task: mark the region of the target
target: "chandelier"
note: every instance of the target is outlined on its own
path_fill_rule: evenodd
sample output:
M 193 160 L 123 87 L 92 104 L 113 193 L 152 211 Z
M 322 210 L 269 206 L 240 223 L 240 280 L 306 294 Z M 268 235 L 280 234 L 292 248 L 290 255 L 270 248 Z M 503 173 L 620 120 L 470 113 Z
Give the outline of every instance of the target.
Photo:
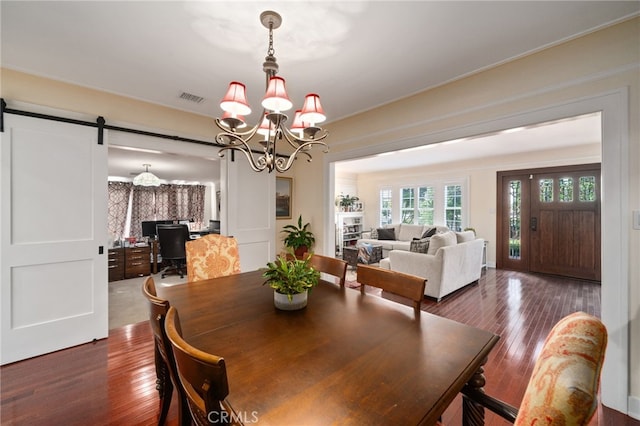
M 299 154 L 306 155 L 308 163 L 312 161 L 310 150 L 315 145 L 324 146 L 324 152 L 328 153 L 328 145 L 321 141 L 327 137 L 328 133 L 316 125 L 326 120 L 318 94 L 306 94 L 302 109 L 295 112 L 293 122 L 290 129 L 285 126 L 288 116 L 282 112 L 287 111 L 293 106 L 285 90 L 285 80 L 277 75 L 278 69 L 273 46 L 273 30 L 281 26 L 282 18 L 277 12 L 267 11 L 260 14 L 261 24 L 269 30 L 269 44 L 263 67 L 266 77 L 266 93 L 262 101 L 263 111 L 257 124 L 249 130 L 244 130 L 247 126 L 244 117 L 252 112 L 246 97 L 246 86 L 236 81 L 232 81 L 220 105 L 224 113 L 221 118 L 215 118 L 216 126 L 223 131 L 216 136 L 216 141 L 223 146 L 217 154 L 222 158 L 227 150 L 242 152 L 246 157 L 252 169 L 258 173 L 264 170 L 282 172 L 288 171 Z M 277 152 L 277 142 L 286 143 L 294 150 L 288 156 Z M 264 136 L 254 150 L 249 143 L 256 134 Z
M 160 186 L 161 182 L 159 178 L 150 172 L 148 170 L 151 165 L 149 164 L 143 164 L 143 167 L 145 167 L 145 171 L 136 176 L 133 180 L 133 184 L 136 186 Z

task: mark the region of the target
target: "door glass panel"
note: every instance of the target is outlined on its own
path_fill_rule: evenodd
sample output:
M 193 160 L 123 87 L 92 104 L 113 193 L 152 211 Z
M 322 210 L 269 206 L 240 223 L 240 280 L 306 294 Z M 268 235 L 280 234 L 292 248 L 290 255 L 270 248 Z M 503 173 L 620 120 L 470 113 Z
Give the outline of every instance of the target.
M 573 179 L 569 177 L 565 178 L 559 178 L 559 202 L 573 202 Z
M 553 202 L 553 179 L 540 179 L 539 183 L 540 201 L 543 202 Z
M 510 206 L 509 221 L 509 259 L 520 259 L 521 243 L 521 220 L 522 182 L 518 180 L 509 182 L 509 202 Z
M 596 202 L 595 187 L 595 176 L 584 176 L 579 178 L 579 201 L 584 202 Z

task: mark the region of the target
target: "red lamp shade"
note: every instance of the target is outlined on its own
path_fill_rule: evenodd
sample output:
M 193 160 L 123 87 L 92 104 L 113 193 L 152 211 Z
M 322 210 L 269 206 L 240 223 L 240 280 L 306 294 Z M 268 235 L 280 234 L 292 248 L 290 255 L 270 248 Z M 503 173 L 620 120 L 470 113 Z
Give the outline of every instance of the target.
M 288 97 L 285 87 L 285 79 L 275 76 L 270 79 L 266 93 L 262 101 L 262 106 L 266 109 L 273 111 L 287 111 L 292 107 L 292 103 Z
M 304 104 L 301 113 L 301 120 L 313 124 L 320 123 L 327 120 L 320 102 L 318 94 L 308 94 L 305 98 Z
M 228 90 L 221 102 L 220 105 L 223 110 L 232 114 L 233 115 L 247 115 L 251 113 L 251 108 L 250 108 L 246 98 L 246 88 L 244 84 L 234 81 L 229 84 Z

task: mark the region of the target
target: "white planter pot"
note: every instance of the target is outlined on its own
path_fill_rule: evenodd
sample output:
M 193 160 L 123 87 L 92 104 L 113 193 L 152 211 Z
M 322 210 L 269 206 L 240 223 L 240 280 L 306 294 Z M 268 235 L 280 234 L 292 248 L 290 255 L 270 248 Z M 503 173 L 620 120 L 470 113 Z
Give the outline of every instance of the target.
M 277 309 L 284 310 L 297 310 L 306 307 L 307 303 L 308 295 L 308 290 L 303 293 L 299 293 L 292 296 L 292 300 L 290 301 L 287 295 L 279 293 L 274 290 L 274 304 Z

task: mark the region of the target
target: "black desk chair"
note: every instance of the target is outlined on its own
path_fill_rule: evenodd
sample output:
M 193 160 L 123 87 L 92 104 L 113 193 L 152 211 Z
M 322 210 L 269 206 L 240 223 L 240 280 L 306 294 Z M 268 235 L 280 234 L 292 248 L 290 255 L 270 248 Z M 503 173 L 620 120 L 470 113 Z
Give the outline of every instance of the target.
M 160 250 L 160 254 L 164 264 L 166 260 L 170 264 L 161 270 L 161 277 L 164 278 L 170 272 L 175 272 L 179 273 L 181 278 L 184 278 L 186 267 L 186 258 L 185 243 L 190 239 L 190 235 L 188 226 L 184 224 L 157 224 L 157 233 Z

